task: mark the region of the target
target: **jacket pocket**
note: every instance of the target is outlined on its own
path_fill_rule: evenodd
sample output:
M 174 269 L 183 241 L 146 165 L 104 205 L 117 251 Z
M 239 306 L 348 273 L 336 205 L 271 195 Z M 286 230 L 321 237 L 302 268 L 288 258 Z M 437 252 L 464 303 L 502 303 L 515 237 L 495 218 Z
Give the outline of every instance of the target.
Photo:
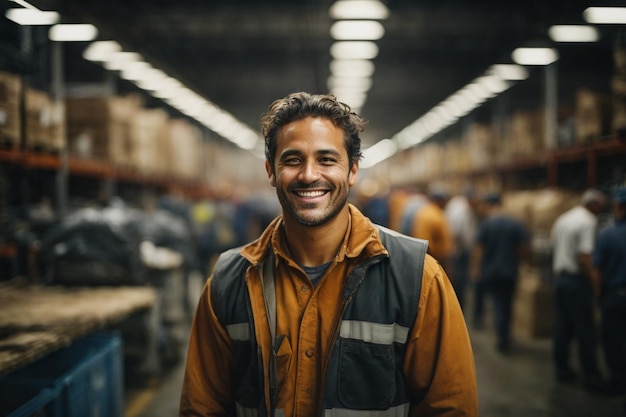
M 338 385 L 338 397 L 343 406 L 353 409 L 385 409 L 392 405 L 396 390 L 394 352 L 393 344 L 389 345 L 381 345 L 346 339 L 342 339 L 340 345 Z

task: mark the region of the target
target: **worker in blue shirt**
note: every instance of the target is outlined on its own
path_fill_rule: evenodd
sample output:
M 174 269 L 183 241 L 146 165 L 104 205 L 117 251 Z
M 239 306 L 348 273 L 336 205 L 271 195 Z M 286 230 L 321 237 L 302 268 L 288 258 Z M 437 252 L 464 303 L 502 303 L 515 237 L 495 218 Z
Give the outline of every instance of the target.
M 626 332 L 624 332 L 624 323 L 626 323 L 626 186 L 621 186 L 616 189 L 613 196 L 613 213 L 614 221 L 599 233 L 595 249 L 592 257 L 593 275 L 594 283 L 599 290 L 600 299 L 602 343 L 605 356 L 610 373 L 612 390 L 625 395 L 624 411 L 626 411 Z

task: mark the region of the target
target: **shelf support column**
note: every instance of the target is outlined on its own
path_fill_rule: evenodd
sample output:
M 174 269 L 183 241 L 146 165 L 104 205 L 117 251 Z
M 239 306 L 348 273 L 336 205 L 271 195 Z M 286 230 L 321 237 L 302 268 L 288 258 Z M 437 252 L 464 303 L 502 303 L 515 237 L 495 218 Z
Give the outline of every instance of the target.
M 51 73 L 51 90 L 53 99 L 57 104 L 61 103 L 64 99 L 63 55 L 62 42 L 52 42 Z M 56 176 L 56 193 L 58 214 L 62 217 L 66 214 L 67 207 L 68 183 L 68 143 L 60 149 L 60 166 Z
M 555 149 L 557 146 L 557 140 L 556 136 L 558 119 L 557 115 L 558 109 L 558 95 L 557 72 L 556 63 L 553 63 L 545 67 L 545 90 L 544 94 L 545 104 L 545 146 L 548 151 Z

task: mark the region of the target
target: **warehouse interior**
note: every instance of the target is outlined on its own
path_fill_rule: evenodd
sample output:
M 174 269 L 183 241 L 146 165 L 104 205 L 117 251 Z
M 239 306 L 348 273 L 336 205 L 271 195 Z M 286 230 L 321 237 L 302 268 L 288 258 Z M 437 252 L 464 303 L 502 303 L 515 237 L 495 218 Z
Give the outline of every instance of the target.
M 472 186 L 477 192 L 500 191 L 506 210 L 525 223 L 532 235 L 533 263 L 522 271 L 515 307 L 518 353 L 503 357 L 492 352 L 492 332 L 469 327 L 477 360 L 482 416 L 622 416 L 622 400 L 584 392 L 580 387 L 554 385 L 550 357 L 552 292 L 548 235 L 556 217 L 577 204 L 583 191 L 592 186 L 607 193 L 626 182 L 626 21 L 621 1 L 553 0 L 474 1 L 446 0 L 209 1 L 115 0 L 94 3 L 77 0 L 0 0 L 0 392 L 0 413 L 15 416 L 44 415 L 156 417 L 175 414 L 188 328 L 199 291 L 219 251 L 252 241 L 281 210 L 265 174 L 260 118 L 271 102 L 292 92 L 333 93 L 369 121 L 362 137 L 364 156 L 351 199 L 362 208 L 370 201 L 426 191 L 433 184 L 444 185 L 452 196 Z M 96 371 L 78 376 L 72 387 L 56 387 L 50 374 L 42 390 L 40 370 L 57 371 L 61 363 L 70 368 L 81 361 L 106 368 L 99 391 L 90 385 Z M 68 389 L 78 390 L 85 400 L 63 405 L 57 399 Z M 60 30 L 80 25 L 88 32 L 73 39 Z M 27 23 L 25 12 L 35 12 L 43 21 Z M 599 218 L 602 224 L 611 221 L 608 210 Z M 344 32 L 353 22 L 361 32 Z

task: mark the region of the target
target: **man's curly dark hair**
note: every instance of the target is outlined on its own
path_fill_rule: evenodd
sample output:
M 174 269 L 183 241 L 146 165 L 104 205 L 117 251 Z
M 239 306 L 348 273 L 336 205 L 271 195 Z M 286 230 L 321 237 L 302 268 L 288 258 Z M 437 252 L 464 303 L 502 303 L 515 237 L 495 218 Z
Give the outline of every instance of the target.
M 280 128 L 289 123 L 308 117 L 320 117 L 329 119 L 334 125 L 342 129 L 344 133 L 344 144 L 352 164 L 357 164 L 362 157 L 360 132 L 362 132 L 367 121 L 352 110 L 347 104 L 337 101 L 336 96 L 323 94 L 312 94 L 304 92 L 296 92 L 275 101 L 269 106 L 267 112 L 261 117 L 262 131 L 265 141 L 265 155 L 273 169 L 277 145 L 277 133 Z

